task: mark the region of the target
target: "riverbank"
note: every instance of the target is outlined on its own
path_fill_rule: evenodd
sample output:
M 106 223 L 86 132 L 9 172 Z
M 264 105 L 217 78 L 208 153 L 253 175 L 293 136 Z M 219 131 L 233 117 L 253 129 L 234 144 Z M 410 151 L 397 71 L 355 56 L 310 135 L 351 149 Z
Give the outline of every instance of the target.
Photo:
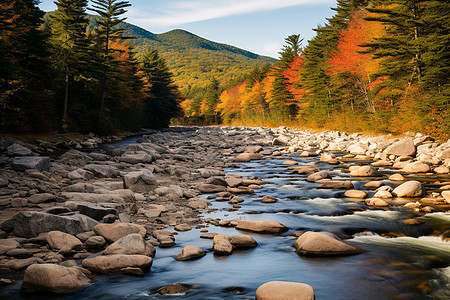
M 268 182 L 253 176 L 242 177 L 224 173 L 224 169 L 243 168 L 247 162 L 263 160 L 285 160 L 282 165 L 294 174 L 308 174 L 303 180 L 314 183 L 318 189 L 342 190 L 341 196 L 356 199 L 361 205 L 353 210 L 377 207 L 382 209 L 406 205 L 412 212 L 409 222 L 420 222 L 421 215 L 437 211 L 447 212 L 449 208 L 448 192 L 449 186 L 450 143 L 440 144 L 425 136 L 417 136 L 395 140 L 335 132 L 313 133 L 306 131 L 298 132 L 282 127 L 276 129 L 231 127 L 207 127 L 203 128 L 184 128 L 144 135 L 140 143 L 127 144 L 126 140 L 115 146 L 105 147 L 103 153 L 87 153 L 72 149 L 57 158 L 35 157 L 32 163 L 24 163 L 19 154 L 30 154 L 27 150 L 11 144 L 7 148 L 2 159 L 1 206 L 1 252 L 0 262 L 3 282 L 8 283 L 10 279 L 21 279 L 25 269 L 34 264 L 55 264 L 71 267 L 83 265 L 83 272 L 102 273 L 104 269 L 83 262 L 103 250 L 111 255 L 137 255 L 152 257 L 157 250 L 176 245 L 177 235 L 195 228 L 206 231 L 206 226 L 246 227 L 244 223 L 234 219 L 202 219 L 201 214 L 208 210 L 211 201 L 228 203 L 223 210 L 231 212 L 239 210 L 245 197 L 262 188 Z M 334 166 L 351 175 L 354 180 L 343 180 L 310 165 L 306 168 L 297 161 L 286 159 L 293 153 L 304 159 L 319 157 L 323 164 Z M 136 237 L 138 246 L 115 252 L 109 248 L 123 236 L 138 233 L 142 238 Z M 120 265 L 111 270 L 140 275 L 149 269 L 149 260 L 141 257 L 143 265 Z M 421 181 L 400 191 L 383 184 L 382 180 L 392 180 L 397 187 L 406 182 L 415 182 L 417 174 L 425 175 L 430 181 Z M 355 184 L 361 178 L 374 178 L 370 186 L 364 187 Z M 444 226 L 434 235 L 443 239 L 448 238 L 448 233 Z M 49 237 L 48 231 L 66 232 L 71 236 Z M 367 192 L 376 185 L 382 188 L 375 193 Z M 282 230 L 292 233 L 296 230 L 289 226 Z M 169 227 L 176 231 L 159 231 Z M 121 232 L 121 236 L 110 236 L 115 232 Z M 84 282 L 88 285 L 93 282 L 88 278 Z M 255 228 L 245 227 L 250 233 Z M 231 250 L 237 245 L 230 242 Z M 214 245 L 212 252 L 219 254 Z M 211 195 L 210 199 L 200 194 Z M 27 288 L 38 288 L 36 284 Z M 213 240 L 218 245 L 224 243 Z M 58 244 L 55 239 L 64 241 Z

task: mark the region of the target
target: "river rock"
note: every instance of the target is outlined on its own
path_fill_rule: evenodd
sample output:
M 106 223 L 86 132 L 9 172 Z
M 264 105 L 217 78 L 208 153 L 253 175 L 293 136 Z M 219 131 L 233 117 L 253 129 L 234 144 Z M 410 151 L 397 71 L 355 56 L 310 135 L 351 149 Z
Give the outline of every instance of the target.
M 392 198 L 393 196 L 389 191 L 383 190 L 378 190 L 373 196 L 373 198 L 377 198 L 384 199 Z
M 369 189 L 376 189 L 384 185 L 385 184 L 381 181 L 371 181 L 367 183 L 363 186 Z
M 288 160 L 284 162 L 281 164 L 286 165 L 292 166 L 294 165 L 298 165 L 298 162 L 296 161 L 290 160 Z
M 32 151 L 29 149 L 19 144 L 15 143 L 6 148 L 8 156 L 30 156 L 32 155 Z
M 68 200 L 72 200 L 76 202 L 78 201 L 82 202 L 101 203 L 125 203 L 125 199 L 118 195 L 114 193 L 103 194 L 91 193 L 84 193 L 68 192 L 64 192 L 60 194 Z
M 106 241 L 104 237 L 100 236 L 92 236 L 88 238 L 87 239 L 84 243 L 84 246 L 87 248 L 99 249 L 103 248 L 106 243 Z
M 127 235 L 135 233 L 139 233 L 144 238 L 146 234 L 146 228 L 141 225 L 129 223 L 116 223 L 112 224 L 99 224 L 92 229 L 98 235 L 103 236 L 107 241 L 114 242 Z
M 255 300 L 315 300 L 315 294 L 313 289 L 310 285 L 302 283 L 292 282 L 272 281 L 264 284 L 259 287 L 256 291 L 255 296 Z
M 257 247 L 258 243 L 257 242 L 253 237 L 246 235 L 234 235 L 232 236 L 228 236 L 229 241 L 235 249 L 246 249 L 253 248 Z
M 408 181 L 404 183 L 395 188 L 392 193 L 398 197 L 412 198 L 417 197 L 421 197 L 424 193 L 424 189 L 422 185 L 419 181 Z
M 354 144 L 349 145 L 347 149 L 348 152 L 355 155 L 363 155 L 367 152 L 368 148 L 369 147 L 365 144 L 358 143 L 354 143 Z
M 262 158 L 262 156 L 261 154 L 253 153 L 241 153 L 235 158 L 235 162 L 248 162 L 252 160 L 258 160 Z
M 288 229 L 287 227 L 280 223 L 275 221 L 251 221 L 241 220 L 236 227 L 236 229 L 246 230 L 255 232 L 270 233 L 278 233 L 287 231 Z
M 295 167 L 294 170 L 299 174 L 305 174 L 309 175 L 320 171 L 319 170 L 317 167 L 311 166 L 298 166 L 300 167 Z
M 26 269 L 22 285 L 22 288 L 57 293 L 72 293 L 81 290 L 94 283 L 85 273 L 81 268 L 71 267 L 66 267 L 54 264 L 35 264 L 30 266 Z
M 151 163 L 154 159 L 154 157 L 144 152 L 138 152 L 134 153 L 125 153 L 121 156 L 119 157 L 119 161 L 122 162 L 133 164 L 146 163 Z
M 443 191 L 442 194 L 442 196 L 449 205 L 450 203 L 450 192 L 448 189 L 447 191 Z
M 367 195 L 367 193 L 363 191 L 357 190 L 349 190 L 344 193 L 345 198 L 346 197 L 351 198 L 361 198 L 361 199 L 366 197 Z
M 334 235 L 330 233 L 324 232 L 315 232 L 309 231 L 306 232 L 298 238 L 294 245 L 298 254 L 310 256 L 319 256 L 342 255 L 351 255 L 360 253 L 363 251 L 359 248 L 344 242 Z
M 408 173 L 426 173 L 431 171 L 430 166 L 422 162 L 418 161 L 415 162 L 411 163 L 410 163 L 405 166 L 402 170 L 403 172 Z
M 365 202 L 366 205 L 370 206 L 385 207 L 390 205 L 385 201 L 385 200 L 378 198 L 369 198 L 371 199 L 366 199 Z
M 18 213 L 10 219 L 1 224 L 1 229 L 7 232 L 11 232 L 16 236 L 29 238 L 34 237 L 41 233 L 55 230 L 65 232 L 74 235 L 83 232 L 91 230 L 90 227 L 97 223 L 95 220 L 93 220 L 86 216 L 83 217 L 74 215 L 72 216 L 60 216 L 42 212 L 32 211 L 27 211 Z
M 391 181 L 406 181 L 406 179 L 402 174 L 398 173 L 391 175 L 388 179 Z
M 357 177 L 378 177 L 383 175 L 378 171 L 370 166 L 362 166 L 358 168 L 352 168 L 350 172 L 350 176 Z
M 205 193 L 214 193 L 223 192 L 227 191 L 227 188 L 225 186 L 221 185 L 217 185 L 204 183 L 201 183 L 197 185 L 197 188 L 200 192 Z
M 52 249 L 58 250 L 63 254 L 67 254 L 74 250 L 78 251 L 84 249 L 83 243 L 76 237 L 66 233 L 59 231 L 50 231 L 46 236 L 46 240 Z
M 105 216 L 111 214 L 116 215 L 118 211 L 114 208 L 110 206 L 106 205 L 98 204 L 86 202 L 79 202 L 77 203 L 76 204 L 76 210 L 79 210 L 81 214 L 86 215 L 98 221 L 102 220 Z
M 155 248 L 144 240 L 141 234 L 135 233 L 134 234 L 130 234 L 123 237 L 118 240 L 106 248 L 104 252 L 104 255 L 124 254 L 129 255 L 142 255 L 149 256 L 153 257 L 155 253 Z
M 35 194 L 31 196 L 28 198 L 28 202 L 32 202 L 30 203 L 36 204 L 53 201 L 56 199 L 56 196 L 52 194 L 47 193 L 43 193 L 41 194 Z
M 265 195 L 261 201 L 263 203 L 274 203 L 278 201 L 278 199 L 277 198 L 272 196 L 266 195 L 266 197 Z
M 124 187 L 138 193 L 143 193 L 152 191 L 156 188 L 157 182 L 156 178 L 151 171 L 146 169 L 143 169 L 139 171 L 131 172 L 127 173 L 123 178 Z
M 50 159 L 49 157 L 37 156 L 24 156 L 22 157 L 17 157 L 13 159 L 11 163 L 14 170 L 23 171 L 29 169 L 35 169 L 41 172 L 50 170 Z
M 199 248 L 191 246 L 185 246 L 175 259 L 178 261 L 183 261 L 190 260 L 202 257 L 206 255 L 206 252 Z
M 0 239 L 0 255 L 3 255 L 10 250 L 13 249 L 20 247 L 20 244 L 15 240 L 17 239 L 9 238 L 7 239 Z
M 229 240 L 227 236 L 222 234 L 218 234 L 214 236 L 213 241 L 213 248 L 214 254 L 219 255 L 228 255 L 232 254 L 233 250 L 233 247 Z
M 416 153 L 416 148 L 412 139 L 411 138 L 407 138 L 396 142 L 387 147 L 387 148 L 383 151 L 389 155 L 402 156 L 414 156 Z
M 108 165 L 89 164 L 84 167 L 85 170 L 90 171 L 96 175 L 97 177 L 108 178 L 114 178 L 118 176 L 119 176 L 119 171 L 116 167 Z
M 321 188 L 328 189 L 350 189 L 354 188 L 354 186 L 351 181 L 347 180 L 348 181 L 329 180 L 329 181 L 324 182 L 321 187 Z
M 306 180 L 309 182 L 316 182 L 320 180 L 325 179 L 331 178 L 330 174 L 325 171 L 321 171 L 312 174 L 308 176 Z
M 122 269 L 130 267 L 135 268 L 139 268 L 143 271 L 146 271 L 150 270 L 153 261 L 151 257 L 143 255 L 132 255 L 117 254 L 113 255 L 108 255 L 98 256 L 91 258 L 85 259 L 82 263 L 83 267 L 93 272 L 107 274 L 113 272 L 117 272 Z
M 184 295 L 191 289 L 190 286 L 183 284 L 179 283 L 175 283 L 167 286 L 158 291 L 159 294 L 162 295 Z
M 181 232 L 185 231 L 189 231 L 193 229 L 192 228 L 189 224 L 183 223 L 185 224 L 180 224 L 175 226 L 174 229 L 177 231 L 181 231 Z
M 22 248 L 14 248 L 16 249 L 12 249 L 5 253 L 6 256 L 18 259 L 23 259 L 28 258 L 33 256 L 33 254 L 27 250 Z
M 437 174 L 448 174 L 450 173 L 450 169 L 448 167 L 442 166 L 440 166 L 436 168 L 433 171 Z

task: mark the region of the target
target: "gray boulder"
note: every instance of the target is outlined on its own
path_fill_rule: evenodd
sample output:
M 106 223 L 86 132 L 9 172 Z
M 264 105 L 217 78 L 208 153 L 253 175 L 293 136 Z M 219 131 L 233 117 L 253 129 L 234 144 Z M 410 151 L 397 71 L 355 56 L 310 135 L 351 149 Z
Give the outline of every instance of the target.
M 133 191 L 134 192 L 138 192 L 140 193 L 153 191 L 156 188 L 157 182 L 156 178 L 151 171 L 146 169 L 141 169 L 143 170 L 127 173 L 123 178 L 124 187 Z
M 397 141 L 386 148 L 384 152 L 388 154 L 388 155 L 405 156 L 414 156 L 416 153 L 416 148 L 414 144 L 413 139 L 409 138 L 408 138 Z
M 96 175 L 97 177 L 110 178 L 114 178 L 118 176 L 119 175 L 119 171 L 116 167 L 107 165 L 105 165 L 89 164 L 84 167 L 84 169 L 90 171 Z
M 18 213 L 10 219 L 1 224 L 1 229 L 7 232 L 12 233 L 16 236 L 29 238 L 34 237 L 42 233 L 56 230 L 75 235 L 82 232 L 88 231 L 92 229 L 92 225 L 97 223 L 96 221 L 84 216 L 60 216 L 42 212 L 32 211 L 27 211 Z
M 30 156 L 32 155 L 32 151 L 29 149 L 19 144 L 15 143 L 7 147 L 7 154 L 11 156 Z
M 23 171 L 29 169 L 35 169 L 42 172 L 43 171 L 48 171 L 50 168 L 50 159 L 49 157 L 37 156 L 24 156 L 22 157 L 17 157 L 13 159 L 11 164 L 12 164 L 13 169 L 19 171 Z

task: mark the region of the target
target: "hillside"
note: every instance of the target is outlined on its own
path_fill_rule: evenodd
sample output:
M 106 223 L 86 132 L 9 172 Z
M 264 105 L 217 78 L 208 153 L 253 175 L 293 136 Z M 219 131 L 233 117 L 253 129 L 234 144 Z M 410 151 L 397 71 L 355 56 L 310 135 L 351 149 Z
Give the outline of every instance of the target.
M 140 27 L 125 22 L 120 25 L 125 31 L 124 36 L 135 37 L 132 41 L 137 48 L 138 53 L 151 48 L 158 50 L 161 56 L 165 58 L 170 69 L 174 75 L 175 82 L 183 92 L 191 87 L 204 87 L 214 76 L 224 87 L 238 81 L 244 75 L 248 73 L 252 68 L 277 61 L 275 59 L 258 55 L 235 47 L 210 41 L 186 31 L 177 29 L 161 34 L 154 34 Z

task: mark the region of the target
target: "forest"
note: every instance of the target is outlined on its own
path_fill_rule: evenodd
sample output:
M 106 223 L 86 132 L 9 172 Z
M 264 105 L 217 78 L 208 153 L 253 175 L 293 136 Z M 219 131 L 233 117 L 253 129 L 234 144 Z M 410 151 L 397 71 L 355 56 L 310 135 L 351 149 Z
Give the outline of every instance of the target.
M 267 68 L 256 67 L 241 83 L 215 94 L 206 94 L 202 100 L 188 99 L 181 103 L 185 118 L 181 122 L 200 118 L 209 122 L 222 122 L 226 124 L 277 126 L 282 125 L 359 132 L 389 133 L 400 134 L 409 131 L 417 131 L 443 138 L 450 138 L 450 3 L 445 1 L 411 0 L 378 1 L 338 0 L 334 16 L 314 30 L 318 34 L 304 45 L 300 35 L 292 35 L 286 38 L 286 45 L 281 49 L 279 61 Z
M 39 0 L 4 0 L 0 4 L 0 132 L 41 132 L 56 130 L 108 134 L 123 130 L 137 130 L 143 127 L 154 128 L 166 127 L 170 124 L 213 124 L 271 126 L 285 125 L 306 128 L 329 129 L 346 131 L 401 134 L 407 131 L 419 131 L 436 137 L 450 138 L 449 100 L 450 96 L 450 3 L 446 1 L 414 0 L 374 1 L 338 0 L 334 15 L 316 28 L 316 36 L 305 42 L 298 33 L 287 37 L 277 62 L 231 46 L 211 42 L 182 30 L 176 30 L 163 34 L 154 34 L 124 21 L 130 1 L 108 0 L 57 0 L 56 11 L 46 14 L 38 8 Z
M 124 30 L 118 26 L 125 19 L 124 15 L 130 5 L 129 1 L 106 0 L 92 0 L 89 12 L 95 14 L 95 26 L 91 26 L 87 0 L 55 0 L 57 10 L 47 15 L 38 8 L 39 0 L 5 0 L 0 2 L 0 125 L 0 132 L 43 132 L 54 130 L 85 132 L 96 132 L 102 134 L 110 134 L 122 130 L 138 130 L 143 127 L 155 128 L 168 127 L 171 118 L 180 114 L 179 104 L 184 98 L 174 83 L 172 74 L 169 70 L 166 62 L 155 49 L 148 48 L 137 57 L 131 38 L 124 35 Z

